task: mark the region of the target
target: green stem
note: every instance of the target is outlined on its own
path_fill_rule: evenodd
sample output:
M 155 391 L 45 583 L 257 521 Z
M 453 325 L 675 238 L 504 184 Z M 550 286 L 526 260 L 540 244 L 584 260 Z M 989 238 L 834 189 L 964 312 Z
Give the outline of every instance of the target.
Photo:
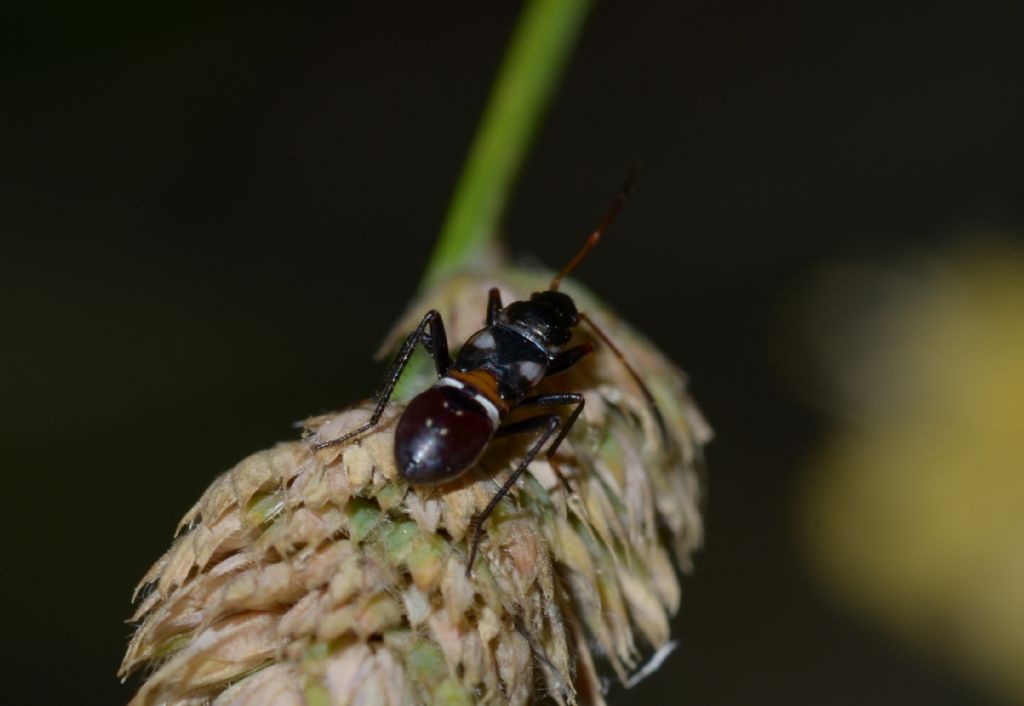
M 424 284 L 430 284 L 476 260 L 498 237 L 498 228 L 515 178 L 522 164 L 542 115 L 550 101 L 590 6 L 590 0 L 530 0 L 513 36 L 491 94 L 481 123 L 460 176 L 437 243 L 424 275 Z

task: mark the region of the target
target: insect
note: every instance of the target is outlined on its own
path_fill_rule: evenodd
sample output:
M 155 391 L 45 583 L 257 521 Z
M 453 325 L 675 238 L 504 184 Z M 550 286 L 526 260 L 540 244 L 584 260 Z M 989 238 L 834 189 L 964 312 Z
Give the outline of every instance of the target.
M 540 434 L 477 519 L 466 572 L 469 576 L 479 547 L 484 522 L 553 436 L 544 454 L 565 486 L 569 488 L 553 456 L 584 409 L 585 397 L 579 392 L 533 393 L 543 380 L 566 371 L 595 349 L 592 342 L 569 346 L 575 327 L 585 322 L 625 366 L 645 396 L 664 435 L 665 427 L 649 390 L 612 341 L 577 306 L 570 296 L 558 290 L 561 282 L 592 249 L 623 206 L 635 179 L 635 172 L 629 176 L 614 203 L 575 257 L 554 277 L 547 290 L 533 293 L 528 300 L 503 305 L 498 288 L 489 291 L 485 327 L 469 338 L 453 360 L 449 350 L 445 328 L 439 311 L 429 310 L 413 333 L 407 337 L 385 378 L 374 412 L 366 423 L 340 437 L 314 444 L 314 451 L 346 443 L 377 425 L 393 392 L 418 343 L 424 346 L 434 361 L 438 381 L 433 386 L 413 398 L 402 413 L 396 426 L 394 451 L 400 476 L 414 485 L 431 485 L 450 481 L 464 474 L 478 461 L 493 438 L 528 433 Z M 544 413 L 513 422 L 504 422 L 513 409 L 563 407 L 573 406 L 567 417 Z

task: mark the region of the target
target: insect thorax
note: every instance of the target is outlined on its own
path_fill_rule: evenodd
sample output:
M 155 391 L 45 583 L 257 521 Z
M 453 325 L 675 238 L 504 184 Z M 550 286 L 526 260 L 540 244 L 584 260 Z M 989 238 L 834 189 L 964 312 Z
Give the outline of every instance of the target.
M 550 360 L 548 352 L 535 341 L 509 326 L 498 324 L 482 330 L 469 339 L 460 351 L 453 367 L 456 371 L 465 372 L 483 370 L 493 375 L 497 383 L 497 389 L 501 399 L 513 405 L 529 393 L 543 378 Z

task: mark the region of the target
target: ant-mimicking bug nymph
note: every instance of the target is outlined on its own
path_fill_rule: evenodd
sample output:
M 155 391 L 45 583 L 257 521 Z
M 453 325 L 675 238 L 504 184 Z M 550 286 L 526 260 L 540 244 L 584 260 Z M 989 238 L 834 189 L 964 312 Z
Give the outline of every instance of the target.
M 633 185 L 635 170 L 628 178 L 613 205 L 576 255 L 553 279 L 547 290 L 533 293 L 529 300 L 503 305 L 497 287 L 489 291 L 485 327 L 470 337 L 452 361 L 442 317 L 437 310 L 428 311 L 414 332 L 407 337 L 386 376 L 369 421 L 342 436 L 313 445 L 315 451 L 345 443 L 377 425 L 417 343 L 422 343 L 434 361 L 438 382 L 409 401 L 396 426 L 394 451 L 400 477 L 415 485 L 431 485 L 450 481 L 462 475 L 480 459 L 492 438 L 527 433 L 541 433 L 477 519 L 466 572 L 470 574 L 482 536 L 483 524 L 553 435 L 545 456 L 568 490 L 568 486 L 553 457 L 585 406 L 585 396 L 578 392 L 531 394 L 545 379 L 566 371 L 595 349 L 590 342 L 567 347 L 577 325 L 586 323 L 630 372 L 651 408 L 664 436 L 665 426 L 650 391 L 605 333 L 580 311 L 571 297 L 559 290 L 559 285 L 595 245 L 621 209 Z M 554 407 L 575 405 L 566 419 L 556 414 L 544 414 L 509 423 L 502 423 L 513 409 L 531 407 Z

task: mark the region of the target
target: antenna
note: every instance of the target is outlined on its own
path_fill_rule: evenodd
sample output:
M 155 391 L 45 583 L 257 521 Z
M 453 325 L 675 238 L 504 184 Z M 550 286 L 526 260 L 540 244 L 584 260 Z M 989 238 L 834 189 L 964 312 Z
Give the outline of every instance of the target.
M 549 291 L 557 291 L 562 280 L 572 272 L 575 268 L 596 245 L 604 233 L 621 210 L 633 189 L 639 169 L 638 165 L 634 164 L 618 194 L 612 206 L 602 219 L 597 227 L 590 235 L 580 250 L 564 268 L 553 278 L 549 287 Z
M 623 365 L 638 386 L 651 410 L 664 442 L 668 442 L 669 436 L 666 424 L 651 391 L 635 369 L 628 361 L 621 350 L 601 328 L 588 316 L 584 312 L 579 313 L 581 321 L 585 322 L 594 331 L 613 354 Z

